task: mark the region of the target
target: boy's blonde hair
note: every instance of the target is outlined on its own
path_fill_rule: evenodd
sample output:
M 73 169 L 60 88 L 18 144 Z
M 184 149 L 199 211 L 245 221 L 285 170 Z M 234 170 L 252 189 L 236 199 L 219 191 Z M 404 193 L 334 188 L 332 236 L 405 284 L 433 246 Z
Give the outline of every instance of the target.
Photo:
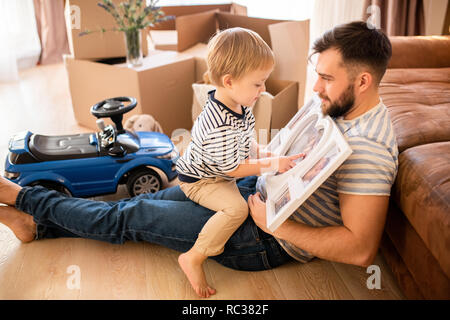
M 209 41 L 208 46 L 207 64 L 208 70 L 207 72 L 209 80 L 215 85 L 222 86 L 221 77 L 229 73 L 235 79 L 239 79 L 247 73 L 253 71 L 273 66 L 275 62 L 273 52 L 260 35 L 253 31 L 245 28 L 237 27 L 223 30 L 219 32 Z

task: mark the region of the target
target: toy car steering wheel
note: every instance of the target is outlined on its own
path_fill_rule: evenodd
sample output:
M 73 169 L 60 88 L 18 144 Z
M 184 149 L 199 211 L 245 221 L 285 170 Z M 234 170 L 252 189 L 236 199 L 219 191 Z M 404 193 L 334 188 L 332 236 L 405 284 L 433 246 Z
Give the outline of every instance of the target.
M 95 117 L 100 118 L 110 117 L 116 126 L 119 133 L 125 132 L 122 125 L 123 114 L 128 112 L 135 108 L 137 104 L 136 98 L 130 97 L 116 97 L 114 98 L 106 99 L 96 104 L 91 107 L 91 112 Z M 122 102 L 130 102 L 127 106 Z
M 132 97 L 116 97 L 114 98 L 106 99 L 96 104 L 91 108 L 91 112 L 95 117 L 99 118 L 110 117 L 123 114 L 130 111 L 136 107 L 137 103 L 136 99 Z M 124 102 L 131 102 L 127 105 L 124 105 L 123 101 Z

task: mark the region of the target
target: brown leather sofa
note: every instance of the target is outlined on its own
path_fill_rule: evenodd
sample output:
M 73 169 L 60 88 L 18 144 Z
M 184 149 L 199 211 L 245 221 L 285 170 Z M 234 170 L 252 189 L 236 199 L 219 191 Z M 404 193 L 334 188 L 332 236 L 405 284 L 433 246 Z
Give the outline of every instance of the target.
M 392 37 L 393 56 L 380 86 L 380 94 L 389 111 L 397 138 L 399 149 L 399 170 L 392 192 L 391 201 L 383 237 L 380 249 L 396 278 L 406 297 L 410 299 L 450 299 L 450 68 L 450 36 L 434 37 Z

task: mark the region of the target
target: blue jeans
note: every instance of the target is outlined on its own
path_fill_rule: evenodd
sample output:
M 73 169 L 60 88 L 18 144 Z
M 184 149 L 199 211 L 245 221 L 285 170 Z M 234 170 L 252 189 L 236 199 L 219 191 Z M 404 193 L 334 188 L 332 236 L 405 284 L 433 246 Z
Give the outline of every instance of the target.
M 128 240 L 135 241 L 145 241 L 157 244 L 182 252 L 188 251 L 193 245 L 203 226 L 214 212 L 199 205 L 187 198 L 178 186 L 163 190 L 154 194 L 144 194 L 133 198 L 110 202 L 98 201 L 68 197 L 60 193 L 37 186 L 37 187 L 24 187 L 20 192 L 16 201 L 16 208 L 33 216 L 37 226 L 37 232 L 36 239 L 67 237 L 79 237 L 104 241 L 117 244 L 121 244 Z M 256 226 L 250 215 L 227 242 L 223 253 L 211 258 L 223 265 L 235 269 L 253 271 L 269 269 L 293 260 L 282 248 L 274 237 L 264 232 Z M 243 197 L 247 200 L 249 195 L 255 193 L 256 177 L 248 177 L 238 182 L 238 186 Z

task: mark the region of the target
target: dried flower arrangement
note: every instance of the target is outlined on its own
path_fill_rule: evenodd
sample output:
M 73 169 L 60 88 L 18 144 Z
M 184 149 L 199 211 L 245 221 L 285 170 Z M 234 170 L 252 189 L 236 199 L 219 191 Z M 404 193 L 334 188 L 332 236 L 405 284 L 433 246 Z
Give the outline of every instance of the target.
M 134 0 L 124 1 L 116 5 L 110 0 L 103 0 L 97 4 L 113 16 L 116 24 L 115 28 L 107 30 L 104 27 L 94 31 L 90 30 L 85 30 L 78 35 L 82 36 L 94 32 L 119 31 L 124 32 L 126 41 L 127 51 L 127 63 L 132 66 L 139 66 L 142 62 L 141 35 L 141 30 L 155 25 L 157 23 L 168 20 L 173 19 L 173 16 L 164 16 L 164 14 L 160 7 L 156 6 L 158 0 L 151 0 L 147 1 L 141 0 Z

